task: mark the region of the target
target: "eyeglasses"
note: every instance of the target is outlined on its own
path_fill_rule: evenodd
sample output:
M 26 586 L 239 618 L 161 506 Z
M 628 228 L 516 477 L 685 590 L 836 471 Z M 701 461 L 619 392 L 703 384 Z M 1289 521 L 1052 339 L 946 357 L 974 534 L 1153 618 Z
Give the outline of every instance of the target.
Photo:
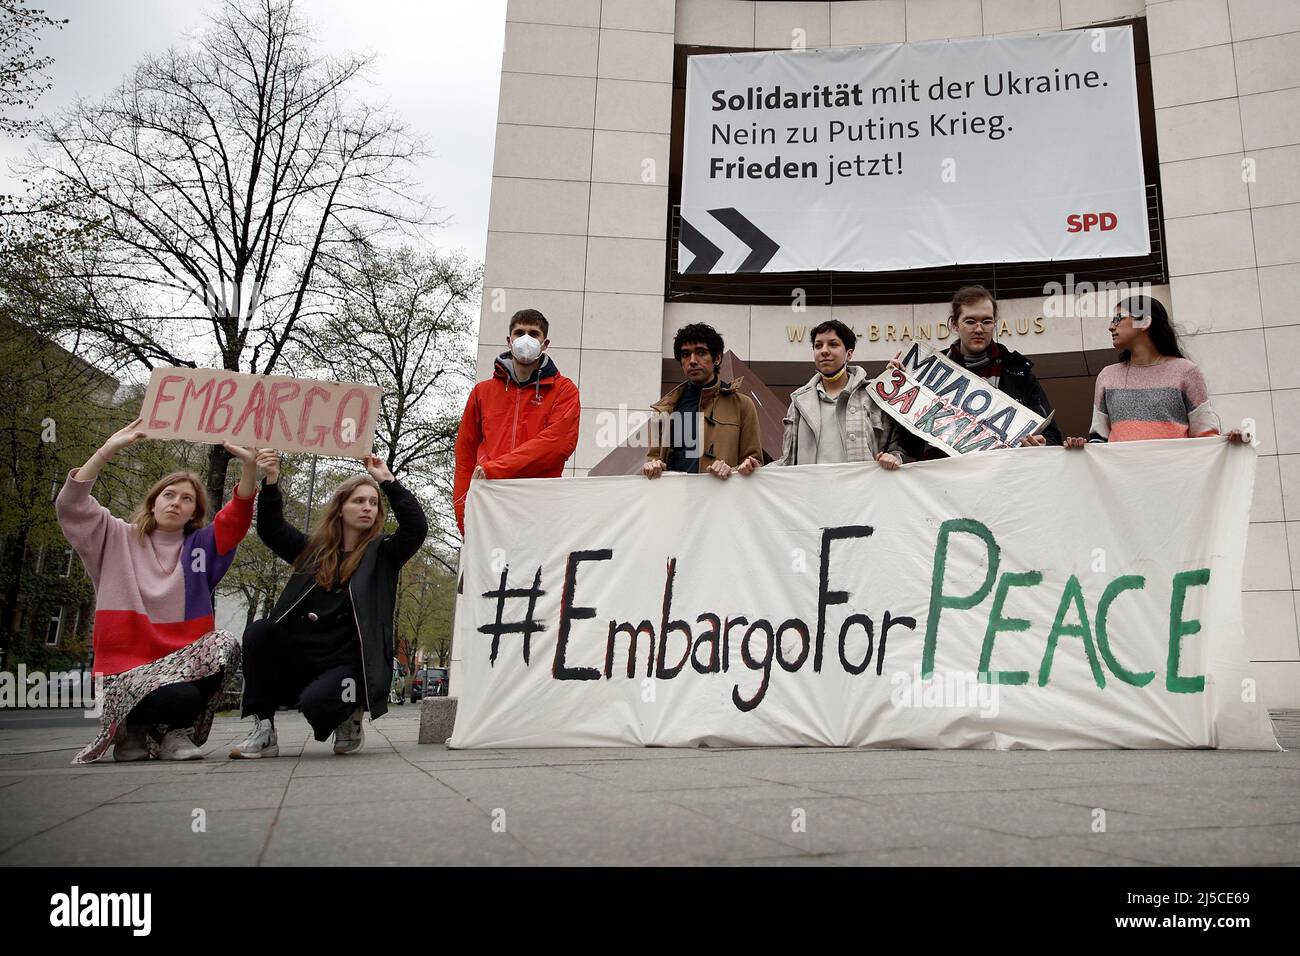
M 1108 329 L 1114 329 L 1121 325 L 1125 318 L 1133 318 L 1128 315 L 1121 315 L 1119 316 L 1112 317 L 1108 324 Z
M 973 329 L 980 327 L 987 329 L 993 328 L 996 324 L 994 319 L 990 318 L 979 320 L 977 319 L 967 318 L 961 320 L 960 324 L 967 329 Z

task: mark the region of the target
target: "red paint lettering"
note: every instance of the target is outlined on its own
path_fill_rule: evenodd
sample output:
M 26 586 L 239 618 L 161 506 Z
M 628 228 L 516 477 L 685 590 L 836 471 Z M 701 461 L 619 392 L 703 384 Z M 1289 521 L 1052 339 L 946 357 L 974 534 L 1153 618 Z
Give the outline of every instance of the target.
M 204 401 L 203 408 L 198 417 L 198 421 L 200 428 L 207 416 L 212 397 L 214 380 L 210 379 L 202 386 L 195 389 L 193 381 L 186 381 L 177 418 L 172 431 L 179 431 L 185 414 L 186 405 L 191 398 L 203 397 Z
M 300 392 L 300 384 L 293 382 L 276 382 L 271 385 L 266 416 L 267 426 L 267 441 L 272 439 L 277 420 L 281 423 L 283 432 L 286 438 L 292 439 L 292 433 L 288 422 L 283 410 L 280 406 L 282 402 L 288 402 L 295 398 Z
M 157 420 L 156 414 L 160 405 L 166 402 L 175 401 L 175 396 L 170 396 L 165 394 L 167 388 L 170 383 L 180 382 L 184 380 L 183 376 L 177 375 L 164 375 L 160 381 L 156 395 L 154 405 L 149 414 L 148 429 L 161 429 L 167 427 L 168 422 Z
M 225 432 L 228 427 L 235 410 L 229 403 L 229 399 L 233 397 L 237 389 L 237 382 L 233 379 L 224 379 L 217 382 L 210 415 L 204 431 L 211 434 Z M 216 425 L 217 413 L 225 411 L 225 417 L 221 425 Z
M 233 430 L 233 435 L 239 435 L 250 416 L 254 418 L 253 425 L 254 437 L 265 441 L 266 423 L 266 394 L 262 381 L 257 381 L 254 385 L 243 410 Z
M 297 438 L 298 442 L 310 447 L 317 447 L 325 445 L 325 436 L 329 429 L 325 426 L 319 425 L 314 428 L 311 438 L 307 438 L 307 429 L 311 414 L 311 407 L 316 398 L 328 398 L 329 390 L 320 387 L 314 386 L 309 388 L 304 399 L 298 422 Z
M 345 393 L 339 404 L 334 424 L 333 435 L 339 450 L 344 450 L 355 444 L 361 433 L 363 423 L 367 420 L 369 412 L 369 401 L 364 391 L 358 388 L 354 388 Z M 343 423 L 346 417 L 345 412 L 349 402 L 355 397 L 360 400 L 361 406 L 359 414 L 352 418 L 354 425 L 354 433 L 351 441 L 345 441 L 343 433 Z

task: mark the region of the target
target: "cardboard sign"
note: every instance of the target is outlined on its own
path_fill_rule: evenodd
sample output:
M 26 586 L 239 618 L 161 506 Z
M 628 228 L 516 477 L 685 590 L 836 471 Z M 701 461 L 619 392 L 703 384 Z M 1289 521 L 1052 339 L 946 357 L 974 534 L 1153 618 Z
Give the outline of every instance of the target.
M 1263 675 L 1250 658 L 1268 656 L 1243 629 L 1241 590 L 1256 452 L 1218 438 L 1112 444 L 914 463 L 892 472 L 850 464 L 766 468 L 723 482 L 702 475 L 649 483 L 638 476 L 476 481 L 470 487 L 453 660 L 453 684 L 460 699 L 452 747 L 699 746 L 866 746 L 944 748 L 1278 748 L 1263 698 L 1243 691 Z M 1187 515 L 1213 515 L 1213 520 L 1170 521 L 1169 501 Z
M 1051 415 L 1045 418 L 1016 402 L 995 386 L 922 343 L 914 343 L 901 360 L 902 369 L 887 367 L 868 387 L 869 394 L 893 418 L 915 435 L 953 455 L 959 455 L 994 448 L 1016 447 L 1028 436 L 1038 433 L 1051 421 Z
M 272 447 L 282 451 L 308 452 L 326 456 L 360 458 L 372 451 L 381 394 L 378 387 L 352 383 L 339 383 L 273 375 L 255 375 L 222 370 L 161 367 L 154 368 L 142 407 L 143 429 L 151 438 L 180 439 L 216 444 L 224 440 L 248 447 Z

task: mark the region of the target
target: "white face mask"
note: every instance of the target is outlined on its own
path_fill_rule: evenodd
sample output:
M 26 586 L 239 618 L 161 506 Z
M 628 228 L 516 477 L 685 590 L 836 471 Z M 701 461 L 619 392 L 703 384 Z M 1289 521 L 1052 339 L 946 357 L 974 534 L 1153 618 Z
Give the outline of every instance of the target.
M 516 360 L 525 364 L 531 364 L 539 358 L 542 352 L 542 346 L 540 341 L 529 335 L 521 335 L 511 342 L 511 351 Z

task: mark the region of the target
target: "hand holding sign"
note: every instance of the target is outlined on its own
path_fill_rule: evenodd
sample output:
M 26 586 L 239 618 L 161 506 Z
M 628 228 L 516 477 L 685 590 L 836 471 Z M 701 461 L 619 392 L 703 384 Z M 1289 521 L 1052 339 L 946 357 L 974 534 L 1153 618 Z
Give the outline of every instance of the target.
M 394 476 L 383 459 L 379 456 L 372 453 L 366 455 L 363 459 L 363 464 L 367 471 L 375 481 L 380 483 L 387 481 L 394 480 Z
M 110 436 L 75 473 L 79 481 L 93 481 L 97 476 L 101 468 L 105 464 L 120 450 L 147 436 L 141 428 L 142 419 L 137 418 Z
M 136 418 L 107 439 L 101 447 L 100 452 L 105 459 L 109 459 L 119 451 L 146 437 L 146 433 L 141 428 L 144 418 Z
M 1042 444 L 1045 440 L 1032 441 L 1050 420 L 1021 405 L 979 376 L 922 343 L 914 343 L 898 363 L 891 361 L 869 387 L 868 393 L 891 417 L 913 434 L 954 456 L 992 448 L 1013 447 L 1022 444 Z
M 221 444 L 230 455 L 240 461 L 245 468 L 252 467 L 256 465 L 257 449 L 243 447 L 223 440 Z
M 280 471 L 280 456 L 276 450 L 268 448 L 258 449 L 256 460 L 256 464 L 263 471 L 267 485 L 274 485 L 278 482 Z

